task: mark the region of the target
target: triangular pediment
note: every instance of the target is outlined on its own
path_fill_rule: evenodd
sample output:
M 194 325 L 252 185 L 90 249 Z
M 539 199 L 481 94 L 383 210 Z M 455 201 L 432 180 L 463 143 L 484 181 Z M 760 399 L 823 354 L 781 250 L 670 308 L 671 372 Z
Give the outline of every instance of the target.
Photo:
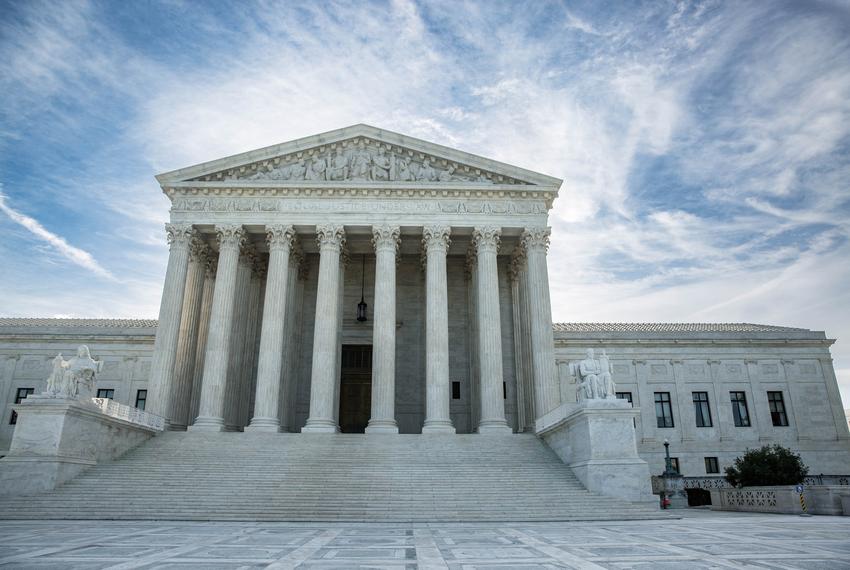
M 538 173 L 404 135 L 361 124 L 307 137 L 162 174 L 156 177 L 162 185 L 225 183 L 232 185 L 300 185 L 357 184 L 380 185 L 419 184 L 428 186 L 457 185 L 483 186 L 506 185 L 541 186 L 558 190 L 561 180 Z

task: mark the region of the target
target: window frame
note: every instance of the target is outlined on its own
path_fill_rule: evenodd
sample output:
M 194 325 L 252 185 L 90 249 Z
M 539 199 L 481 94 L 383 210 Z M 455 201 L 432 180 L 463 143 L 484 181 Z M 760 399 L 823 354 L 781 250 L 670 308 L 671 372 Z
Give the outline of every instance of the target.
M 698 428 L 714 427 L 711 413 L 709 396 L 707 391 L 692 391 L 692 399 L 694 407 L 695 423 Z M 697 399 L 698 397 L 702 398 L 704 395 L 704 399 Z
M 710 475 L 713 474 L 720 474 L 720 466 L 718 457 L 714 456 L 714 457 L 709 456 L 704 458 L 705 468 L 706 474 Z
M 789 426 L 787 411 L 784 401 L 784 396 L 783 391 L 778 390 L 776 391 L 767 391 L 767 395 L 772 424 L 775 427 L 785 427 Z M 774 398 L 778 395 L 778 399 Z M 773 409 L 781 407 L 781 409 Z M 778 418 L 779 423 L 776 422 Z
M 115 400 L 115 388 L 98 388 L 96 398 L 105 398 Z M 101 395 L 102 391 L 112 395 Z
M 146 405 L 147 395 L 148 389 L 137 389 L 136 394 L 135 402 L 135 406 L 137 409 L 144 410 Z M 139 407 L 139 402 L 143 402 L 143 407 Z M 144 393 L 144 397 L 140 399 L 141 393 Z
M 672 407 L 671 392 L 655 392 L 654 395 L 655 410 L 656 416 L 656 427 L 660 429 L 670 429 L 675 427 L 675 424 Z M 666 406 L 666 413 L 665 413 L 665 404 Z M 661 411 L 661 415 L 659 415 L 659 411 Z
M 752 427 L 745 391 L 730 391 L 730 399 L 733 415 L 733 419 L 735 427 Z M 741 416 L 741 410 L 745 413 Z
M 35 388 L 23 387 L 18 387 L 16 390 L 16 394 L 14 403 L 15 405 L 19 404 L 30 395 L 35 393 Z M 16 425 L 18 416 L 17 412 L 14 410 L 12 410 L 9 420 L 9 425 Z
M 628 401 L 631 406 L 634 407 L 633 398 L 632 392 L 628 391 L 629 392 L 615 392 L 615 397 L 618 399 L 622 399 Z

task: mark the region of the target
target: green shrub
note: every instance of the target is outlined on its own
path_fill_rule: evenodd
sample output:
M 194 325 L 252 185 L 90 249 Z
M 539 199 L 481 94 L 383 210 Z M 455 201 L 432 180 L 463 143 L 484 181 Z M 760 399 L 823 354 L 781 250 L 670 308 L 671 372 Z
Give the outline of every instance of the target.
M 733 465 L 726 468 L 726 479 L 732 486 L 739 487 L 760 486 L 793 485 L 801 483 L 808 474 L 808 469 L 802 461 L 799 455 L 779 445 L 772 445 L 753 450 L 748 449 L 744 455 L 735 459 Z

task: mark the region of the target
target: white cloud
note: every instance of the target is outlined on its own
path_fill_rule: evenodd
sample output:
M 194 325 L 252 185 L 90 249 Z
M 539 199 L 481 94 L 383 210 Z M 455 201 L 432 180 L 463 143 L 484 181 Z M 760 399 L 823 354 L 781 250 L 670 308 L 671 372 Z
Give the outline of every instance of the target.
M 88 270 L 100 277 L 111 280 L 116 280 L 114 275 L 98 263 L 90 253 L 71 245 L 62 237 L 48 230 L 36 220 L 11 208 L 6 203 L 6 196 L 0 191 L 0 210 L 4 213 L 13 221 L 23 227 L 35 236 L 49 245 L 51 249 L 72 263 Z

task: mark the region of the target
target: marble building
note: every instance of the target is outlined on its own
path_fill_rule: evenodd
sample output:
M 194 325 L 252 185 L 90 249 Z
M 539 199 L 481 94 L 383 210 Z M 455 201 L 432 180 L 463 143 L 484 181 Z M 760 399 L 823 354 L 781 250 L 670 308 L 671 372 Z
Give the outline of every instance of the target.
M 12 439 L 13 406 L 30 391 L 41 392 L 54 355 L 85 343 L 105 364 L 97 384 L 101 394 L 165 417 L 173 430 L 269 432 L 460 433 L 500 434 L 535 430 L 535 420 L 576 399 L 577 378 L 570 364 L 581 359 L 587 348 L 607 348 L 618 397 L 629 400 L 639 412 L 634 423 L 639 454 L 656 474 L 663 470 L 663 440 L 670 440 L 683 475 L 715 474 L 748 447 L 776 442 L 799 450 L 814 473 L 850 474 L 850 438 L 829 353 L 830 340 L 821 332 L 765 325 L 552 324 L 547 267 L 548 214 L 562 182 L 558 179 L 363 124 L 161 174 L 156 178 L 172 204 L 167 233 L 170 249 L 159 320 L 0 319 L 0 455 Z

